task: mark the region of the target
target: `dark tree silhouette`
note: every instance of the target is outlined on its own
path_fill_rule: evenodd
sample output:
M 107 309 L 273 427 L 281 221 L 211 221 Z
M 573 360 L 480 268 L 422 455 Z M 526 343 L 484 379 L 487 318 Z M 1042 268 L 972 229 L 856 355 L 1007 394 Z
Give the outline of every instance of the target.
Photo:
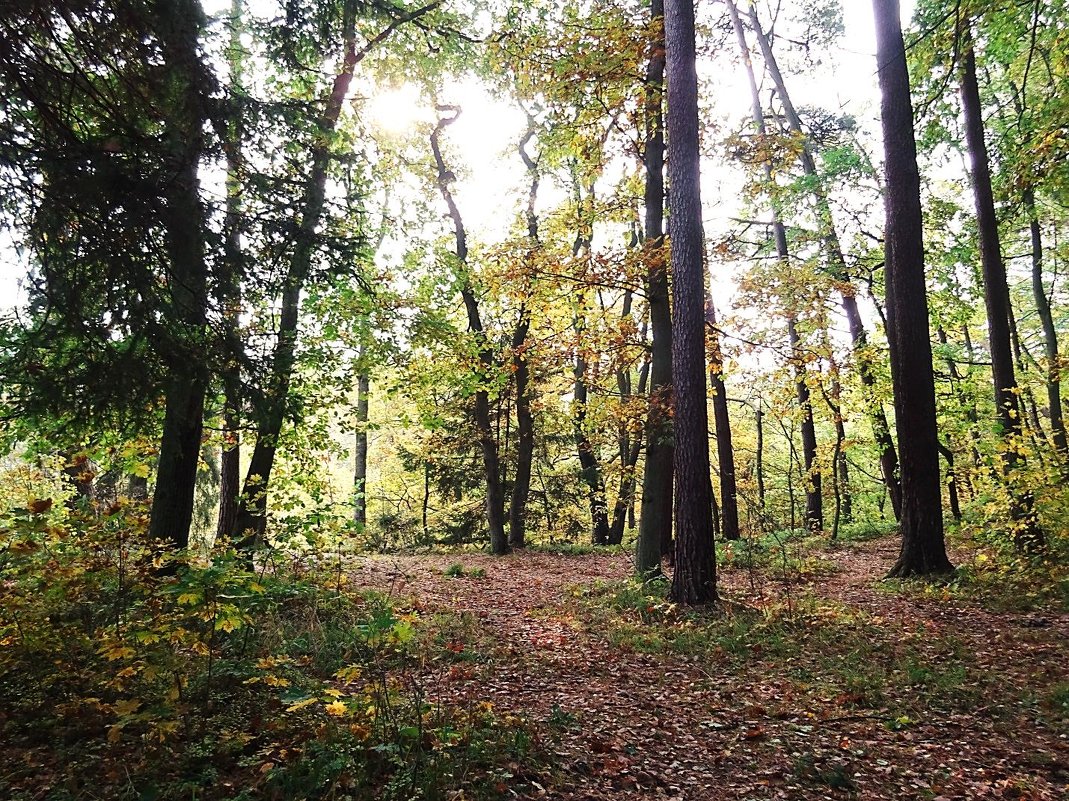
M 889 575 L 901 577 L 951 571 L 944 540 L 932 356 L 924 268 L 920 188 L 909 81 L 898 0 L 874 0 L 886 181 L 885 198 L 886 220 L 885 240 L 887 325 L 899 447 L 902 492 L 901 553 Z
M 673 317 L 672 340 L 676 483 L 675 502 L 675 567 L 670 594 L 672 601 L 689 604 L 705 604 L 717 601 L 711 497 L 705 357 L 705 306 L 703 243 L 700 190 L 700 168 L 694 16 L 693 0 L 669 0 L 665 5 L 668 92 L 667 109 L 669 201 L 669 225 L 671 248 Z

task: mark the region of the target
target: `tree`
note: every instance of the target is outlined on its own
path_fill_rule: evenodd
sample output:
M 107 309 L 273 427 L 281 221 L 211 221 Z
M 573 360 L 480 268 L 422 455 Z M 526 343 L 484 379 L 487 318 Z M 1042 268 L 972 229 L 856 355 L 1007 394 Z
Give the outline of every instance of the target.
M 502 556 L 510 551 L 510 547 L 505 525 L 503 488 L 501 482 L 500 456 L 491 421 L 489 387 L 494 369 L 494 357 L 481 317 L 478 300 L 471 280 L 466 229 L 450 188 L 453 175 L 446 165 L 440 148 L 439 139 L 441 132 L 456 119 L 460 112 L 459 108 L 442 106 L 437 109 L 442 114 L 431 135 L 430 140 L 437 170 L 438 188 L 447 206 L 454 229 L 456 265 L 460 282 L 460 291 L 468 319 L 468 328 L 474 339 L 478 354 L 478 366 L 475 373 L 476 385 L 474 393 L 474 419 L 483 460 L 487 519 L 492 552 Z
M 644 199 L 644 250 L 647 267 L 645 283 L 652 338 L 650 377 L 650 402 L 646 425 L 646 454 L 643 472 L 639 533 L 636 545 L 636 571 L 639 576 L 659 575 L 661 562 L 672 539 L 673 468 L 674 463 L 671 409 L 673 376 L 672 353 L 672 323 L 669 293 L 668 266 L 664 244 L 664 159 L 663 94 L 665 67 L 665 43 L 663 37 L 665 6 L 663 0 L 650 0 L 650 29 L 653 33 L 650 43 L 643 102 L 644 140 L 642 153 L 645 170 Z
M 704 283 L 705 279 L 700 187 L 700 170 L 694 6 L 691 0 L 667 0 L 665 10 L 668 97 L 667 108 L 669 202 L 669 225 L 673 274 L 672 297 L 674 311 L 672 344 L 676 490 L 675 497 L 675 567 L 670 594 L 673 601 L 689 604 L 705 604 L 717 601 L 715 559 L 712 530 L 710 472 L 705 360 Z
M 849 327 L 858 373 L 864 387 L 866 405 L 879 455 L 882 474 L 896 518 L 900 515 L 900 487 L 898 475 L 898 461 L 890 428 L 877 389 L 876 371 L 868 345 L 868 337 L 857 301 L 855 283 L 847 268 L 846 260 L 832 213 L 827 191 L 818 170 L 811 138 L 807 135 L 787 88 L 768 34 L 763 28 L 755 8 L 750 8 L 749 18 L 790 130 L 803 138 L 798 158 L 815 196 L 820 234 L 824 244 L 827 269 L 840 288 L 841 305 Z M 761 109 L 744 33 L 734 0 L 726 0 L 746 66 L 756 110 Z
M 214 77 L 200 58 L 200 37 L 206 20 L 193 0 L 161 0 L 147 5 L 103 1 L 84 4 L 26 4 L 5 17 L 0 32 L 0 79 L 5 97 L 0 150 L 5 178 L 16 191 L 3 204 L 35 263 L 29 325 L 19 327 L 5 345 L 7 372 L 20 374 L 7 384 L 6 402 L 24 417 L 50 416 L 67 438 L 95 425 L 97 438 L 118 431 L 128 436 L 158 428 L 160 401 L 164 407 L 149 535 L 180 549 L 188 545 L 202 432 L 204 400 L 211 369 L 208 318 L 207 212 L 201 199 L 198 173 L 210 144 L 205 124 L 214 117 Z M 69 25 L 82 33 L 69 38 Z
M 976 59 L 968 17 L 959 22 L 958 34 L 961 47 L 960 81 L 966 140 L 972 163 L 972 180 L 979 238 L 996 410 L 1004 443 L 1002 458 L 1005 472 L 1012 482 L 1012 474 L 1019 461 L 1019 450 L 1022 437 L 1021 414 L 1010 336 L 1010 298 L 998 229 L 976 69 Z M 1025 550 L 1043 547 L 1044 537 L 1035 515 L 1031 492 L 1010 486 L 1010 512 L 1015 524 L 1014 540 Z
M 934 383 L 924 268 L 923 225 L 910 89 L 898 0 L 874 0 L 886 181 L 885 275 L 887 324 L 901 465 L 902 509 L 900 524 L 902 543 L 900 556 L 888 575 L 899 577 L 946 572 L 953 568 L 946 554 L 943 528 Z

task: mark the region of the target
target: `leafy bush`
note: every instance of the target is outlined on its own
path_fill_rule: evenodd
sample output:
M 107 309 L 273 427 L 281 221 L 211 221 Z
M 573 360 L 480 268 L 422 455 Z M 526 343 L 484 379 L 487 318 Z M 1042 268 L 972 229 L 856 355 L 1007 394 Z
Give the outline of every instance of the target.
M 11 799 L 83 797 L 183 799 L 264 798 L 441 798 L 460 792 L 478 798 L 494 789 L 509 764 L 527 757 L 534 740 L 521 720 L 497 717 L 489 704 L 455 707 L 430 697 L 421 675 L 421 619 L 379 595 L 344 591 L 344 582 L 297 562 L 262 565 L 254 572 L 232 551 L 221 549 L 202 557 L 171 555 L 145 543 L 143 508 L 118 504 L 107 514 L 56 523 L 43 514 L 20 511 L 7 514 L 0 529 L 0 735 L 7 745 L 0 755 L 0 794 Z

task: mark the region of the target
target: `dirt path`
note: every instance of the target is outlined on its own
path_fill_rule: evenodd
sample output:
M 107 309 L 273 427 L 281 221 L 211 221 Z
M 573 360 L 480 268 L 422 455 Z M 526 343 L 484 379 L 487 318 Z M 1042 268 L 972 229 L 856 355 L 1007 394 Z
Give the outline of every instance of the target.
M 459 703 L 492 702 L 496 713 L 522 715 L 545 726 L 556 770 L 532 776 L 519 769 L 512 797 L 570 799 L 922 799 L 981 798 L 1060 799 L 1069 797 L 1069 740 L 1046 723 L 1019 689 L 1065 679 L 1065 646 L 1069 623 L 1065 616 L 999 615 L 938 600 L 920 600 L 875 589 L 874 579 L 893 561 L 893 543 L 884 540 L 836 552 L 839 571 L 789 591 L 800 598 L 809 592 L 875 618 L 887 632 L 890 650 L 899 636 L 923 643 L 927 632 L 935 643 L 952 634 L 970 662 L 1006 680 L 1006 696 L 985 698 L 979 707 L 890 724 L 885 710 L 853 707 L 793 675 L 776 658 L 751 655 L 743 671 L 725 655 L 697 658 L 664 653 L 646 654 L 612 644 L 597 620 L 578 614 L 575 587 L 624 579 L 632 570 L 628 556 L 563 556 L 531 552 L 496 558 L 482 555 L 385 557 L 362 560 L 358 581 L 409 601 L 424 614 L 467 611 L 478 644 L 479 662 L 454 664 L 426 676 L 431 695 Z M 725 593 L 745 599 L 756 579 L 738 569 L 722 575 Z M 443 573 L 457 562 L 486 576 L 450 578 Z M 785 589 L 764 576 L 757 587 L 768 595 Z

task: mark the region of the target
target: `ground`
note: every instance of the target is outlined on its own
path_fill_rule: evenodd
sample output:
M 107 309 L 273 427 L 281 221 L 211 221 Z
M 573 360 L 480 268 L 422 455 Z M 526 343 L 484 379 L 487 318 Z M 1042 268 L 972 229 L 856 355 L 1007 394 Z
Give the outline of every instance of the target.
M 720 571 L 723 603 L 718 611 L 694 614 L 628 588 L 632 565 L 628 554 L 558 554 L 530 551 L 499 558 L 481 554 L 381 556 L 362 559 L 353 575 L 357 583 L 386 592 L 442 627 L 445 657 L 429 661 L 423 677 L 429 698 L 465 704 L 490 703 L 497 715 L 525 717 L 539 732 L 544 764 L 516 767 L 505 797 L 572 799 L 924 799 L 981 798 L 1060 799 L 1069 797 L 1069 692 L 1065 661 L 1069 615 L 1046 611 L 996 612 L 947 593 L 879 582 L 897 554 L 894 539 L 880 539 L 834 550 L 792 555 L 791 569 L 732 567 Z

